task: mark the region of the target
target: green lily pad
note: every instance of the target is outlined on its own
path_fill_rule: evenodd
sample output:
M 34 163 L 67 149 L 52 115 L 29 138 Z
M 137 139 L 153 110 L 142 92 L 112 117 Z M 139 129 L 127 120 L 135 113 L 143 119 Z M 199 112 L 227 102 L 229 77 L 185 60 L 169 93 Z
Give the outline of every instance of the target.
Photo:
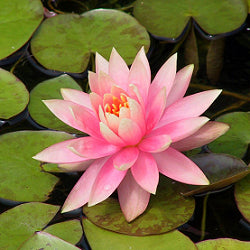
M 248 10 L 247 3 L 243 0 L 188 0 L 190 1 L 183 0 L 179 0 L 177 5 L 176 0 L 143 0 L 145 1 L 138 0 L 135 2 L 133 14 L 142 25 L 144 25 L 149 32 L 158 37 L 175 38 L 179 37 L 192 17 L 198 25 L 207 33 L 212 35 L 230 32 L 240 27 L 244 22 L 247 16 Z
M 204 186 L 200 186 L 188 185 L 181 183 L 175 183 L 175 187 L 184 195 L 187 196 L 204 192 L 216 190 L 227 186 L 238 181 L 250 173 L 250 169 L 242 160 L 232 156 L 223 154 L 206 153 L 208 154 L 199 154 L 189 158 L 196 163 L 201 169 L 210 181 L 210 185 Z
M 235 188 L 235 199 L 239 210 L 246 220 L 250 223 L 250 175 L 249 175 L 239 182 L 236 183 Z
M 59 223 L 54 224 L 48 227 L 44 230 L 43 231 L 58 237 L 72 244 L 76 244 L 80 239 L 82 235 L 83 232 L 79 220 L 69 220 L 71 221 L 67 221 Z
M 237 157 L 242 158 L 245 154 L 247 150 L 248 146 L 250 142 L 250 112 L 234 112 L 223 115 L 216 119 L 216 121 L 222 122 L 226 123 L 230 125 L 230 127 L 229 131 L 217 139 L 213 142 L 209 144 L 209 148 L 214 152 L 219 153 L 225 153 L 233 155 Z
M 226 250 L 224 249 L 231 250 L 229 249 L 234 250 L 234 249 L 241 250 L 245 250 L 250 249 L 250 242 L 246 242 L 234 239 L 228 238 L 218 238 L 220 239 L 211 240 L 207 240 L 197 243 L 196 244 L 199 250 Z
M 11 73 L 7 71 L 0 68 L 0 90 L 1 88 L 0 95 L 0 118 L 3 119 L 8 119 L 18 114 L 24 110 L 27 105 L 29 101 L 29 93 L 26 88 L 24 84 Z
M 47 199 L 49 194 L 59 179 L 51 174 L 42 171 L 39 165 L 41 163 L 31 158 L 45 148 L 58 142 L 73 138 L 73 136 L 62 132 L 46 131 L 19 131 L 17 132 L 8 133 L 0 136 L 0 173 L 1 171 L 0 180 L 0 197 L 6 199 L 16 201 L 43 201 Z
M 173 190 L 172 184 L 170 179 L 163 177 L 161 179 L 155 196 L 152 195 L 147 209 L 143 214 L 133 221 L 129 223 L 126 221 L 121 211 L 118 200 L 111 198 L 109 198 L 102 202 L 92 207 L 83 206 L 83 211 L 89 220 L 98 226 L 106 229 L 124 234 L 138 236 L 159 234 L 167 232 L 176 228 L 189 220 L 193 213 L 195 204 L 193 198 L 187 199 L 185 198 Z
M 43 229 L 55 215 L 60 208 L 57 206 L 51 205 L 35 202 L 31 202 L 33 203 L 28 203 L 20 205 L 5 212 L 0 215 L 0 243 L 1 249 L 16 250 L 24 242 L 35 232 Z
M 65 74 L 58 77 L 52 79 L 46 80 L 40 83 L 31 91 L 30 96 L 30 102 L 28 106 L 29 112 L 33 120 L 34 120 L 39 124 L 45 127 L 56 130 L 63 131 L 71 133 L 79 133 L 81 132 L 67 125 L 57 118 L 46 106 L 41 100 L 58 99 L 62 99 L 60 91 L 61 88 L 69 88 L 73 89 L 82 90 L 80 86 L 75 82 L 75 80 L 68 75 Z
M 32 250 L 37 249 L 42 250 L 53 250 L 57 249 L 68 250 L 79 250 L 79 248 L 67 242 L 48 233 L 44 232 L 36 232 L 32 237 L 21 246 L 20 250 Z
M 40 64 L 49 69 L 67 72 L 78 73 L 85 71 L 89 62 L 90 54 L 97 52 L 108 58 L 114 46 L 129 65 L 131 64 L 136 54 L 143 45 L 147 51 L 150 44 L 149 36 L 145 28 L 139 24 L 135 18 L 121 11 L 109 9 L 97 9 L 86 12 L 81 15 L 71 14 L 58 15 L 44 21 L 31 41 L 31 49 L 32 53 Z
M 10 1 L 0 0 L 0 32 L 1 36 L 0 43 L 0 60 L 10 55 L 16 51 L 20 48 L 27 42 L 42 20 L 43 18 L 43 7 L 40 0 L 12 0 Z
M 131 249 L 142 250 L 158 250 L 167 249 L 169 250 L 184 249 L 188 250 L 197 249 L 194 243 L 186 236 L 176 230 L 163 234 L 159 235 L 143 236 L 138 237 L 136 236 L 130 236 L 112 232 L 101 228 L 93 224 L 86 218 L 83 221 L 83 225 L 86 236 L 88 241 L 90 245 L 93 250 L 101 250 L 105 249 L 112 250 L 126 250 Z

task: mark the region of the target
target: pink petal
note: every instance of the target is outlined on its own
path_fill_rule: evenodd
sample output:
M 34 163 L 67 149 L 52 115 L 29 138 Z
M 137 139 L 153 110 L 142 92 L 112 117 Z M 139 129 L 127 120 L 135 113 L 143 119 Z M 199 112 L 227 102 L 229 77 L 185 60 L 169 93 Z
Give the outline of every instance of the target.
M 116 134 L 105 124 L 102 122 L 100 122 L 100 130 L 103 138 L 108 142 L 114 145 L 119 146 L 124 146 L 125 144 L 125 142 Z
M 89 95 L 90 100 L 92 107 L 92 109 L 96 112 L 94 113 L 98 116 L 96 117 L 99 117 L 99 106 L 102 106 L 103 102 L 103 100 L 100 95 L 96 94 L 95 92 L 91 92 Z
M 156 129 L 151 132 L 148 136 L 165 135 L 169 135 L 173 143 L 174 142 L 175 142 L 183 139 L 193 134 L 197 131 L 209 121 L 209 118 L 205 117 L 201 116 L 203 117 L 198 117 L 190 118 L 173 122 L 166 125 L 162 127 Z
M 170 136 L 166 135 L 158 135 L 160 136 L 156 136 L 148 137 L 144 138 L 138 146 L 141 151 L 154 153 L 161 152 L 167 149 L 171 143 L 172 142 Z
M 87 136 L 89 137 L 82 137 L 74 140 L 68 147 L 71 151 L 78 155 L 89 159 L 93 159 L 100 158 L 106 156 L 108 156 L 117 152 L 120 150 L 120 147 L 111 144 L 103 140 L 101 140 L 91 137 Z
M 129 108 L 121 107 L 119 114 L 119 119 L 128 118 L 130 118 L 130 109 Z
M 174 103 L 167 108 L 166 108 L 161 120 L 160 121 L 156 127 L 160 127 L 169 123 L 180 120 L 188 118 L 200 116 L 201 114 L 207 110 L 210 105 L 211 105 L 221 92 L 223 90 L 219 90 L 215 89 L 216 90 L 211 90 L 205 91 L 192 95 L 185 97 Z
M 116 169 L 113 165 L 113 157 L 111 157 L 104 165 L 98 174 L 98 175 L 93 186 L 90 196 L 88 204 L 88 206 L 92 206 L 104 200 L 110 196 L 113 193 L 120 183 L 125 176 L 127 171 L 126 170 L 122 171 Z
M 200 147 L 204 145 L 208 144 L 214 140 L 228 131 L 229 127 L 229 125 L 224 123 L 217 122 L 213 122 L 211 121 L 206 124 L 202 127 L 195 133 L 188 137 L 184 139 L 174 143 L 170 146 L 180 151 L 185 151 Z
M 35 159 L 43 162 L 56 163 L 70 163 L 81 162 L 89 160 L 89 159 L 84 158 L 77 155 L 68 149 L 68 145 L 78 139 L 72 139 L 70 140 L 69 140 L 57 143 L 45 149 L 33 157 L 31 157 Z
M 197 165 L 184 155 L 176 150 L 172 148 L 168 148 L 167 150 L 160 153 L 153 154 L 154 157 L 157 163 L 159 171 L 164 175 L 168 177 L 177 181 L 189 184 L 196 185 L 206 185 L 210 183 L 204 174 Z
M 59 164 L 58 167 L 65 172 L 69 172 L 80 171 L 80 172 L 84 171 L 92 164 L 94 160 L 88 160 L 86 161 L 74 163 L 71 163 Z
M 62 94 L 64 100 L 67 100 L 76 103 L 85 107 L 86 107 L 91 110 L 92 108 L 89 96 L 89 94 L 82 91 L 77 90 L 73 89 L 66 88 L 62 88 L 61 90 L 61 94 Z
M 124 142 L 128 145 L 136 145 L 141 139 L 143 135 L 141 130 L 137 123 L 133 121 L 130 119 L 125 118 L 120 121 L 120 122 L 118 130 L 118 134 Z
M 140 152 L 140 153 L 137 160 L 133 166 L 131 167 L 131 171 L 133 176 L 136 181 L 142 188 L 148 192 L 155 194 L 156 190 L 159 180 L 159 173 L 157 165 L 155 160 L 153 156 L 149 153 L 144 152 Z
M 78 104 L 69 101 L 61 100 L 47 100 L 42 102 L 46 103 L 45 104 L 51 111 L 57 117 L 65 123 L 72 127 L 77 129 L 90 135 L 96 136 L 96 137 L 100 136 L 99 127 L 99 122 L 97 118 L 95 116 L 92 111 Z
M 144 111 L 145 109 L 145 104 L 143 99 L 141 95 L 137 86 L 133 84 L 129 84 L 129 90 L 128 88 L 129 96 L 140 104 L 143 109 Z
M 150 193 L 141 188 L 136 182 L 133 177 L 129 170 L 121 183 L 118 188 L 118 193 L 119 201 L 121 208 L 122 211 L 127 221 L 130 222 L 143 213 L 146 209 L 149 202 L 150 197 Z
M 116 98 L 120 98 L 121 93 L 122 94 L 126 94 L 124 95 L 128 96 L 127 92 L 123 89 L 115 85 L 114 84 L 111 88 L 111 93 L 112 95 L 118 97 Z
M 123 89 L 126 91 L 128 88 L 128 80 L 129 70 L 126 63 L 125 62 L 115 49 L 113 47 L 111 54 L 109 62 L 109 75 L 113 78 L 117 85 L 118 85 Z
M 107 74 L 101 71 L 100 70 L 98 77 L 99 92 L 98 94 L 102 97 L 104 94 L 109 93 L 111 92 L 111 88 L 115 83 L 113 79 Z
M 96 73 L 89 71 L 88 74 L 89 85 L 92 92 L 94 92 L 98 94 L 100 93 L 98 81 L 98 75 Z
M 194 67 L 193 63 L 192 65 L 189 65 L 178 71 L 175 77 L 173 85 L 171 90 L 169 94 L 167 99 L 166 106 L 168 106 L 180 99 L 184 96 L 189 85 L 192 75 Z
M 160 119 L 164 111 L 166 103 L 166 89 L 167 88 L 163 87 L 151 102 L 148 103 L 147 109 L 148 111 L 147 116 L 147 120 L 146 124 L 147 128 L 147 131 L 151 131 L 153 129 Z
M 82 206 L 88 202 L 93 185 L 98 174 L 100 170 L 108 159 L 109 158 L 105 157 L 94 161 L 91 165 L 85 172 L 78 181 L 68 196 L 63 206 L 62 211 L 63 213 L 66 212 L 76 209 Z
M 136 161 L 139 154 L 139 150 L 135 147 L 127 147 L 118 152 L 114 157 L 113 163 L 114 167 L 118 169 L 119 170 L 126 170 L 130 168 L 135 162 Z
M 101 122 L 107 125 L 107 122 L 106 117 L 103 110 L 102 106 L 100 104 L 99 109 L 99 118 Z
M 106 118 L 108 127 L 113 131 L 116 133 L 118 133 L 118 129 L 120 121 L 119 117 L 116 116 L 116 115 L 108 113 L 105 113 Z
M 100 72 L 101 71 L 107 74 L 109 73 L 109 62 L 102 56 L 97 52 L 96 53 L 95 61 L 96 65 L 96 73 L 99 74 Z

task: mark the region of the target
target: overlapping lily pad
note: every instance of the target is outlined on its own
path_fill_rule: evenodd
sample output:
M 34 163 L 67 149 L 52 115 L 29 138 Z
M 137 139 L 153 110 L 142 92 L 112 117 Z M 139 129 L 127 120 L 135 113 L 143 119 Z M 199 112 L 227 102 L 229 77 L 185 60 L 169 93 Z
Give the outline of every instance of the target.
M 144 45 L 147 52 L 150 42 L 148 34 L 145 28 L 137 22 L 135 18 L 121 11 L 109 9 L 97 9 L 86 12 L 81 15 L 71 14 L 58 15 L 44 21 L 37 32 L 33 37 L 31 43 L 31 47 L 32 53 L 40 64 L 49 69 L 74 73 L 79 73 L 85 71 L 89 62 L 90 54 L 97 52 L 107 58 L 109 57 L 112 47 L 115 47 L 128 64 L 131 64 L 138 50 Z
M 192 157 L 191 156 L 191 160 L 195 162 L 201 169 L 210 181 L 210 185 L 204 186 L 198 186 L 188 185 L 181 183 L 176 183 L 175 185 L 176 189 L 186 196 L 187 196 L 204 192 L 216 190 L 227 186 L 238 181 L 250 173 L 250 168 L 241 160 L 235 157 L 224 154 L 220 154 L 208 153 L 206 154 L 199 154 Z
M 192 0 L 188 1 L 184 0 L 179 0 L 177 5 L 176 0 L 171 0 L 167 1 L 163 0 L 136 0 L 133 15 L 138 19 L 140 23 L 146 27 L 149 32 L 156 36 L 175 39 L 179 37 L 192 17 L 198 25 L 207 33 L 213 35 L 223 33 L 230 32 L 240 27 L 244 22 L 247 17 L 248 9 L 247 3 L 243 0 L 219 0 L 221 1 L 213 0 Z
M 246 242 L 235 239 L 227 238 L 218 238 L 220 239 L 211 240 L 207 240 L 197 243 L 196 246 L 197 246 L 199 250 L 212 250 L 216 249 L 219 250 L 230 249 L 245 250 L 250 249 L 250 241 Z
M 0 60 L 10 55 L 16 51 L 20 48 L 27 42 L 42 20 L 43 18 L 43 7 L 40 0 L 12 0 L 10 1 L 0 0 L 0 32 L 1 36 L 0 43 Z
M 73 78 L 65 74 L 58 77 L 44 81 L 40 83 L 31 91 L 30 96 L 30 102 L 28 106 L 28 109 L 31 116 L 37 123 L 45 127 L 56 130 L 69 132 L 70 133 L 80 133 L 79 131 L 67 125 L 57 118 L 45 105 L 41 100 L 58 99 L 62 99 L 60 91 L 61 88 L 69 88 L 73 89 L 82 90 L 80 86 L 75 82 Z
M 28 104 L 29 100 L 29 93 L 26 88 L 24 84 L 11 73 L 5 70 L 1 69 L 0 70 L 0 108 L 0 119 L 8 119 L 18 114 L 23 111 Z
M 219 153 L 226 153 L 241 158 L 244 156 L 247 150 L 248 146 L 250 142 L 250 112 L 234 112 L 223 115 L 216 119 L 216 121 L 222 122 L 226 123 L 230 125 L 230 127 L 229 131 L 217 139 L 213 142 L 209 144 L 209 148 L 214 152 Z
M 83 211 L 89 220 L 98 226 L 106 229 L 124 234 L 138 236 L 159 234 L 167 232 L 174 229 L 188 221 L 192 215 L 194 210 L 194 200 L 191 198 L 185 198 L 173 190 L 171 180 L 165 177 L 160 179 L 160 183 L 157 189 L 157 193 L 155 196 L 151 195 L 150 201 L 147 210 L 139 217 L 130 223 L 126 221 L 121 211 L 118 201 L 113 198 L 109 198 L 102 202 L 92 207 L 84 206 Z
M 0 136 L 0 196 L 2 198 L 17 201 L 43 201 L 47 199 L 49 194 L 59 179 L 51 174 L 42 171 L 40 167 L 40 162 L 31 158 L 36 154 L 45 148 L 55 143 L 73 138 L 73 136 L 62 132 L 44 131 L 17 131 L 19 132 L 8 133 Z
M 92 223 L 87 219 L 83 219 L 83 225 L 86 236 L 89 243 L 93 250 L 101 250 L 105 249 L 114 250 L 122 250 L 133 249 L 140 250 L 138 249 L 149 250 L 159 250 L 166 249 L 170 250 L 183 249 L 187 249 L 189 250 L 196 249 L 195 245 L 188 237 L 183 235 L 183 234 L 176 230 L 161 235 L 141 236 L 140 237 L 125 235 L 121 234 L 112 232 L 101 228 L 97 226 Z
M 239 210 L 246 220 L 250 223 L 250 175 L 249 175 L 235 185 L 235 199 Z

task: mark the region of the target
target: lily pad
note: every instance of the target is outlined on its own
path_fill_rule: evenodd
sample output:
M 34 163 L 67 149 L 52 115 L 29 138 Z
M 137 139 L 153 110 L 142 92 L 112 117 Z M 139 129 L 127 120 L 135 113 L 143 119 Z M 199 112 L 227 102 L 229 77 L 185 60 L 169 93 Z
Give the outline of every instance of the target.
M 213 142 L 209 144 L 209 148 L 214 152 L 219 153 L 225 153 L 233 155 L 237 157 L 242 158 L 245 154 L 247 150 L 248 146 L 250 142 L 250 112 L 234 112 L 223 115 L 216 119 L 216 121 L 222 122 L 226 123 L 230 125 L 230 127 L 229 131 L 217 139 Z
M 163 176 L 160 180 L 156 195 L 151 197 L 147 210 L 142 215 L 129 224 L 125 219 L 121 211 L 118 200 L 111 198 L 109 198 L 102 202 L 92 207 L 83 206 L 83 211 L 89 220 L 98 226 L 113 231 L 124 234 L 138 236 L 159 234 L 167 232 L 176 228 L 189 220 L 193 213 L 195 204 L 193 198 L 185 198 L 173 190 L 171 180 Z
M 17 201 L 43 201 L 47 199 L 49 194 L 59 179 L 51 174 L 42 171 L 39 165 L 41 163 L 31 158 L 36 154 L 45 148 L 55 143 L 73 138 L 73 136 L 62 132 L 46 131 L 20 131 L 16 132 L 8 133 L 0 136 L 0 173 L 1 171 L 0 180 L 0 197 L 6 199 Z
M 218 238 L 220 239 L 211 240 L 207 240 L 197 243 L 196 244 L 199 250 L 215 250 L 213 249 L 220 250 L 225 250 L 223 249 L 232 250 L 236 249 L 239 250 L 245 250 L 250 249 L 250 242 L 246 242 L 235 239 L 227 238 Z
M 69 220 L 71 221 L 67 221 L 59 223 L 54 224 L 48 227 L 44 230 L 42 231 L 49 233 L 62 239 L 72 244 L 76 244 L 80 239 L 83 233 L 81 225 L 79 220 Z
M 28 104 L 29 100 L 29 93 L 26 88 L 24 84 L 11 73 L 7 71 L 0 68 L 0 90 L 1 88 L 0 95 L 0 118 L 3 119 L 8 119 L 18 114 L 23 111 Z
M 138 0 L 135 2 L 133 14 L 142 25 L 144 25 L 149 32 L 156 36 L 175 39 L 179 37 L 187 25 L 191 18 L 207 33 L 213 35 L 230 32 L 240 27 L 244 22 L 247 16 L 248 10 L 247 3 L 243 0 L 219 0 L 221 1 L 213 0 L 179 0 L 177 5 L 175 0 L 143 0 L 145 1 Z
M 246 220 L 250 223 L 250 175 L 249 175 L 239 182 L 236 183 L 235 188 L 235 199 L 239 210 Z
M 0 60 L 10 55 L 16 51 L 20 48 L 27 42 L 42 20 L 43 18 L 43 8 L 42 4 L 40 0 L 12 0 L 10 1 L 0 0 L 0 32 L 1 36 L 0 43 Z
M 136 54 L 143 45 L 146 51 L 150 44 L 149 36 L 145 28 L 137 22 L 135 18 L 121 11 L 109 9 L 96 9 L 83 13 L 82 15 L 70 14 L 64 14 L 55 16 L 44 21 L 31 41 L 31 49 L 32 53 L 40 64 L 49 69 L 74 73 L 79 73 L 85 71 L 89 63 L 90 54 L 97 52 L 108 58 L 114 46 L 129 65 L 131 64 Z
M 34 250 L 32 249 L 47 250 L 63 249 L 72 250 L 79 250 L 79 248 L 67 242 L 48 233 L 44 232 L 36 232 L 32 237 L 21 246 L 20 250 Z
M 187 196 L 204 192 L 216 190 L 227 186 L 238 181 L 250 173 L 250 168 L 241 160 L 235 157 L 229 155 L 223 154 L 206 153 L 204 154 L 199 154 L 189 158 L 196 163 L 201 169 L 210 181 L 210 185 L 204 186 L 200 186 L 188 185 L 181 183 L 176 183 L 175 185 L 176 189 L 180 191 L 183 195 Z
M 117 233 L 112 232 L 101 228 L 93 224 L 86 218 L 83 221 L 83 225 L 86 236 L 89 243 L 93 250 L 101 250 L 105 249 L 114 250 L 126 250 L 131 249 L 156 250 L 169 249 L 167 250 L 185 249 L 190 250 L 197 249 L 194 243 L 186 236 L 176 230 L 161 235 L 141 236 L 141 237 L 125 235 Z
M 20 205 L 5 212 L 0 215 L 0 243 L 1 249 L 15 250 L 20 248 L 18 247 L 27 240 L 31 235 L 37 231 L 42 230 L 50 221 L 55 215 L 60 208 L 57 206 L 51 205 L 35 202 L 31 202 L 33 203 L 28 203 Z
M 73 89 L 82 90 L 80 86 L 76 83 L 74 79 L 69 76 L 65 74 L 58 77 L 52 79 L 46 80 L 40 83 L 31 91 L 30 96 L 30 102 L 28 108 L 30 114 L 33 120 L 34 120 L 39 124 L 45 127 L 56 130 L 63 131 L 71 133 L 79 133 L 81 132 L 67 125 L 57 118 L 46 106 L 41 100 L 56 99 L 62 99 L 62 96 L 60 92 L 60 88 L 69 88 Z

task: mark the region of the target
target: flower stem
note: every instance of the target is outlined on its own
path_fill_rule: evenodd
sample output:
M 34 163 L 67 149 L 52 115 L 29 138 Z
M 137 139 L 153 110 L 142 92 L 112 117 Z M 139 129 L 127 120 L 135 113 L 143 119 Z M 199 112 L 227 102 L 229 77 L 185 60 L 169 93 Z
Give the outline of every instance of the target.
M 209 192 L 208 192 L 205 197 L 203 201 L 203 210 L 202 214 L 201 229 L 201 234 L 200 241 L 204 240 L 205 236 L 206 221 L 207 207 L 207 201 L 209 196 Z

